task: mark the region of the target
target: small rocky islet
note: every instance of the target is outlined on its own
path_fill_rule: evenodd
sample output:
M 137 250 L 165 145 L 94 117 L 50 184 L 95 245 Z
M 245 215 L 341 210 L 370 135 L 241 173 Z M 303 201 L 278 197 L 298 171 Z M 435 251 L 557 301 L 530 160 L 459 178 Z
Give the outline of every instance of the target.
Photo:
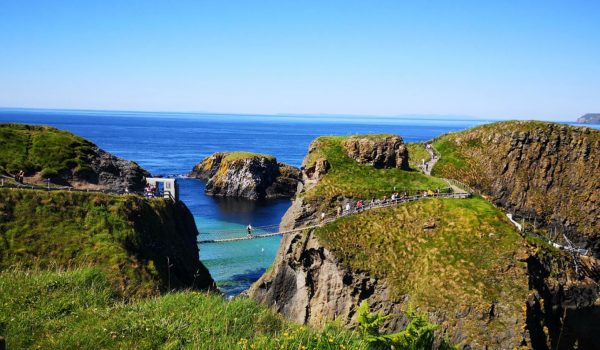
M 195 166 L 188 176 L 207 181 L 205 189 L 206 194 L 219 197 L 235 197 L 253 200 L 269 199 L 290 198 L 295 195 L 300 179 L 300 170 L 294 167 L 277 161 L 273 156 L 247 152 L 217 152 L 205 158 L 202 162 Z
M 593 176 L 600 163 L 600 131 L 542 122 L 501 122 L 438 137 L 430 142 L 439 157 L 430 177 L 412 166 L 411 151 L 424 146 L 404 143 L 399 135 L 326 136 L 313 140 L 300 169 L 280 163 L 272 156 L 241 152 L 215 152 L 195 167 L 189 176 L 207 181 L 207 194 L 251 199 L 292 198 L 292 205 L 281 221 L 281 230 L 319 222 L 322 213 L 334 217 L 338 208 L 359 200 L 380 199 L 394 192 L 448 189 L 450 179 L 461 181 L 477 192 L 468 199 L 432 198 L 344 217 L 316 228 L 284 236 L 273 266 L 242 296 L 231 301 L 185 291 L 174 297 L 163 292 L 185 289 L 214 290 L 214 282 L 200 261 L 193 218 L 185 205 L 167 200 L 94 193 L 0 189 L 0 227 L 6 248 L 0 252 L 0 288 L 10 292 L 0 295 L 1 304 L 13 308 L 0 313 L 0 334 L 20 340 L 21 347 L 67 343 L 82 325 L 73 316 L 80 316 L 91 325 L 112 326 L 73 307 L 70 312 L 58 310 L 53 322 L 35 316 L 8 322 L 5 315 L 29 315 L 42 308 L 51 314 L 55 305 L 31 300 L 26 291 L 38 288 L 59 293 L 55 280 L 69 287 L 63 295 L 79 290 L 91 295 L 88 287 L 101 285 L 105 277 L 110 296 L 104 310 L 116 310 L 115 325 L 126 318 L 114 305 L 136 299 L 126 314 L 151 318 L 163 308 L 189 319 L 189 329 L 203 322 L 190 316 L 208 305 L 228 318 L 227 308 L 253 309 L 251 318 L 227 328 L 238 337 L 233 341 L 225 331 L 220 339 L 238 348 L 244 324 L 271 325 L 242 336 L 246 343 L 267 349 L 288 340 L 292 328 L 298 338 L 287 348 L 298 348 L 323 336 L 319 329 L 334 320 L 350 330 L 358 326 L 357 317 L 365 301 L 372 311 L 387 315 L 380 328 L 383 333 L 402 332 L 417 312 L 436 325 L 431 331 L 437 345 L 446 339 L 460 348 L 555 348 L 557 344 L 593 348 L 597 343 L 594 331 L 600 300 L 600 276 L 598 224 L 600 178 Z M 0 172 L 6 176 L 25 168 L 29 180 L 40 181 L 42 177 L 82 188 L 138 189 L 149 173 L 132 162 L 116 158 L 83 139 L 52 128 L 0 124 Z M 117 328 L 105 335 L 99 328 L 96 343 L 114 347 L 137 344 L 163 344 L 157 337 L 121 333 Z M 335 344 L 357 349 L 371 344 L 338 328 L 335 338 L 324 336 Z M 583 257 L 556 247 L 550 239 L 556 239 L 558 231 L 589 252 Z M 177 335 L 167 325 L 155 331 L 175 340 L 188 335 L 187 344 L 199 344 L 207 340 L 182 328 Z M 528 233 L 520 232 L 506 216 L 507 211 L 525 219 L 535 216 L 535 234 L 531 234 L 531 224 L 523 220 Z M 258 304 L 262 304 L 294 322 L 275 321 L 276 316 Z M 54 267 L 75 269 L 45 279 Z M 26 340 L 18 335 L 25 329 L 37 329 Z M 16 282 L 9 282 L 10 274 L 17 276 Z

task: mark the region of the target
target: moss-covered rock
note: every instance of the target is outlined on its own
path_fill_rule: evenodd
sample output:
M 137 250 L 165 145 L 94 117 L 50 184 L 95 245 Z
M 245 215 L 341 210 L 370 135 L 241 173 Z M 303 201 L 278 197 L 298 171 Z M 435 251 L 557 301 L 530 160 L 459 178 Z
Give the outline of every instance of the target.
M 205 192 L 209 195 L 224 197 L 240 197 L 254 200 L 261 199 L 289 198 L 295 195 L 300 179 L 299 169 L 283 163 L 278 163 L 274 156 L 245 152 L 218 152 L 206 158 L 193 169 L 189 176 L 207 181 Z
M 33 190 L 0 189 L 0 269 L 7 269 L 12 267 L 49 269 L 76 266 L 96 266 L 107 272 L 112 282 L 123 296 L 138 296 L 149 295 L 171 288 L 207 288 L 213 286 L 212 278 L 200 261 L 196 238 L 198 234 L 193 217 L 183 203 L 160 199 L 148 200 L 135 196 L 119 196 L 96 193 L 81 193 L 61 191 L 48 192 Z

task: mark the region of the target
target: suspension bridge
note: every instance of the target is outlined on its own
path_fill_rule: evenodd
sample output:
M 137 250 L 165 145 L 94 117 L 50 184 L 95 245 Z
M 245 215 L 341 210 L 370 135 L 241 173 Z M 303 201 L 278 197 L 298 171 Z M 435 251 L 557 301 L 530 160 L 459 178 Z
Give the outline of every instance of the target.
M 452 192 L 442 193 L 427 191 L 420 195 L 406 196 L 388 200 L 365 204 L 361 207 L 354 205 L 348 210 L 344 210 L 338 215 L 336 213 L 315 218 L 311 218 L 294 223 L 297 227 L 287 230 L 279 230 L 277 225 L 260 226 L 252 228 L 251 232 L 262 232 L 258 234 L 247 233 L 248 229 L 240 229 L 210 232 L 205 234 L 220 236 L 229 235 L 240 235 L 236 237 L 198 240 L 198 244 L 218 243 L 222 243 L 249 240 L 290 234 L 317 228 L 343 217 L 359 214 L 366 211 L 400 205 L 406 203 L 420 200 L 436 198 L 457 198 L 461 199 L 470 197 L 471 194 L 455 186 L 452 186 Z M 360 201 L 364 203 L 367 201 Z

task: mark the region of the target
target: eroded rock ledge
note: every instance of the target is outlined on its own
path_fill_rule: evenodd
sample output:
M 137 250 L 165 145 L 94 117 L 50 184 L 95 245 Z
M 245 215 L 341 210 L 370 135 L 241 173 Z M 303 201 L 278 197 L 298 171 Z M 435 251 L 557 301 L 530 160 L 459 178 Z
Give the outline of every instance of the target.
M 206 158 L 193 169 L 189 176 L 207 181 L 205 192 L 209 195 L 221 197 L 239 197 L 253 200 L 264 199 L 289 198 L 295 195 L 300 179 L 300 170 L 294 167 L 283 163 L 278 163 L 275 157 L 247 152 L 217 152 Z
M 400 136 L 392 135 L 362 135 L 350 137 L 341 143 L 348 155 L 359 163 L 371 165 L 377 168 L 399 168 L 405 170 L 409 170 L 409 157 L 408 150 Z

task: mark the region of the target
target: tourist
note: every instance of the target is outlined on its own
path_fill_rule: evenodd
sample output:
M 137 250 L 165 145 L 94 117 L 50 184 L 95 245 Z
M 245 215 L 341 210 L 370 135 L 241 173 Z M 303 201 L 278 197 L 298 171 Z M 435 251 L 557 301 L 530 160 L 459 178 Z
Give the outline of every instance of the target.
M 337 216 L 336 214 L 337 217 L 341 216 L 343 209 L 341 206 L 338 206 L 337 209 L 337 214 L 336 212 Z
M 253 228 L 252 228 L 251 224 L 248 224 L 247 229 L 248 236 L 250 237 L 252 236 L 252 232 Z
M 351 209 L 350 204 L 351 203 L 346 203 L 346 205 L 345 209 L 346 213 L 349 213 Z
M 359 200 L 356 205 L 357 212 L 360 212 L 362 210 L 363 206 L 363 202 L 360 200 Z
M 324 221 L 325 217 L 325 213 L 323 212 L 321 212 L 321 221 Z
M 24 181 L 24 171 L 22 170 L 20 170 L 18 174 L 18 180 L 16 180 L 20 183 L 23 183 Z

